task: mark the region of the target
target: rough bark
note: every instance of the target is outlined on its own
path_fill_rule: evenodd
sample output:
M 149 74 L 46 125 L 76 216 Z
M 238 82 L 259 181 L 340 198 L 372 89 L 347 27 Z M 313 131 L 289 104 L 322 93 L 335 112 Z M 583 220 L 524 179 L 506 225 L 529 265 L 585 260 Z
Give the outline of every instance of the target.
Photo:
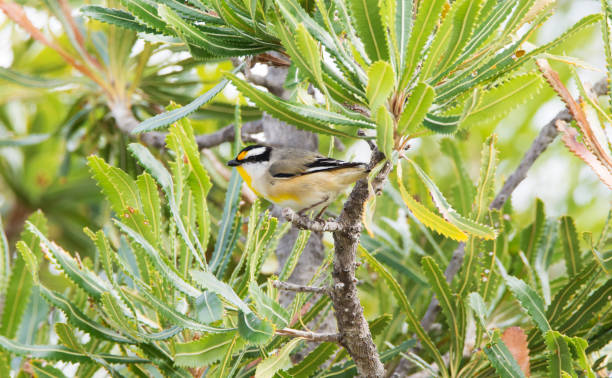
M 372 338 L 368 324 L 364 316 L 362 307 L 357 294 L 357 280 L 355 276 L 357 249 L 361 232 L 361 222 L 365 203 L 370 195 L 367 180 L 363 179 L 356 183 L 346 202 L 337 222 L 341 225 L 341 229 L 333 233 L 335 254 L 333 271 L 334 289 L 331 294 L 338 330 L 341 336 L 340 343 L 345 347 L 355 363 L 361 376 L 374 377 L 383 377 L 385 373 L 384 367 L 380 360 L 377 350 Z M 375 192 L 379 191 L 392 168 L 390 164 L 386 164 L 371 183 Z M 374 167 L 385 157 L 375 149 L 372 155 L 370 167 Z

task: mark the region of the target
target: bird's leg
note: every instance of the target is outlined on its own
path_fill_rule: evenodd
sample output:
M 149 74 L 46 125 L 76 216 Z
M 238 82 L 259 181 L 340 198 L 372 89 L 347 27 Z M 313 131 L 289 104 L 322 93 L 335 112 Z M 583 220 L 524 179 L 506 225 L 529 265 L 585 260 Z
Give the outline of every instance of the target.
M 314 219 L 317 220 L 323 220 L 322 217 L 322 216 L 328 207 L 328 205 L 327 205 L 325 206 L 324 206 L 320 212 L 316 215 Z
M 299 211 L 298 214 L 302 216 L 308 211 L 313 209 L 323 204 L 329 200 L 329 196 L 326 196 L 324 199 L 306 208 Z M 320 212 L 315 219 L 318 219 L 322 212 Z M 328 207 L 326 206 L 325 206 L 324 210 Z

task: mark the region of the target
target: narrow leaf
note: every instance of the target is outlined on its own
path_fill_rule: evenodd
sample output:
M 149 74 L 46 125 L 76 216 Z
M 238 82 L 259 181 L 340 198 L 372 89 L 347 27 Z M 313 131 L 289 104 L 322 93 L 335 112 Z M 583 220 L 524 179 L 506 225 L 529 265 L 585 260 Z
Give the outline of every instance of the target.
M 392 116 L 386 108 L 385 106 L 380 106 L 376 113 L 377 129 L 377 140 L 378 148 L 383 151 L 387 159 L 393 159 L 394 141 L 394 122 Z
M 366 96 L 369 102 L 369 109 L 376 110 L 381 106 L 385 104 L 389 96 L 392 92 L 395 86 L 395 77 L 393 69 L 389 63 L 385 61 L 377 61 L 369 67 L 367 72 L 368 78 L 368 83 L 366 89 Z
M 406 104 L 398 121 L 398 135 L 404 135 L 415 131 L 423 122 L 427 113 L 433 102 L 435 95 L 434 89 L 426 83 L 419 83 L 412 91 Z

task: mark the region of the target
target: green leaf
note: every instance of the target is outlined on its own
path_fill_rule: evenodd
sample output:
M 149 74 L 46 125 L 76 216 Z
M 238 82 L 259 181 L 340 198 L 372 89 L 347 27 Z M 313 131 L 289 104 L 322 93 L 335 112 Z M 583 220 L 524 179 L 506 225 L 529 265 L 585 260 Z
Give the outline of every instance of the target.
M 409 325 L 417 335 L 423 345 L 434 358 L 440 370 L 445 373 L 446 365 L 443 361 L 441 356 L 436 346 L 421 325 L 404 292 L 404 291 L 399 284 L 382 264 L 366 251 L 362 246 L 358 246 L 358 250 L 363 258 L 367 261 L 368 265 L 377 272 L 387 285 L 396 299 L 398 303 L 407 316 Z
M 202 287 L 217 294 L 222 297 L 245 313 L 250 313 L 252 312 L 246 304 L 227 283 L 221 281 L 210 272 L 195 270 L 191 270 L 191 275 L 196 282 Z
M 557 220 L 549 219 L 546 223 L 544 230 L 538 243 L 534 267 L 540 282 L 541 287 L 544 300 L 547 305 L 550 304 L 551 298 L 551 294 L 548 270 L 549 266 L 550 266 L 557 239 Z
M 136 183 L 139 190 L 139 195 L 141 202 L 143 214 L 151 227 L 152 233 L 156 236 L 156 240 L 159 240 L 159 236 L 162 228 L 161 211 L 161 205 L 157 186 L 153 178 L 146 172 L 138 176 Z
M 455 203 L 458 209 L 459 213 L 469 213 L 471 210 L 475 195 L 475 189 L 470 177 L 464 165 L 456 142 L 450 138 L 445 138 L 441 140 L 440 148 L 442 152 L 450 158 L 453 164 L 454 180 L 457 183 L 454 197 Z
M 262 345 L 269 341 L 274 336 L 274 327 L 271 322 L 258 318 L 252 311 L 246 312 L 240 310 L 238 314 L 238 329 L 240 334 L 249 344 Z
M 425 80 L 444 70 L 448 64 L 454 60 L 468 41 L 474 29 L 477 25 L 476 20 L 480 12 L 483 0 L 460 0 L 452 3 L 450 8 L 441 25 L 437 31 L 428 52 L 427 57 L 421 69 L 420 78 Z
M 480 168 L 479 180 L 476 191 L 476 195 L 474 201 L 472 214 L 471 215 L 475 221 L 479 222 L 483 221 L 487 212 L 494 195 L 495 177 L 498 160 L 498 152 L 496 147 L 497 143 L 497 135 L 493 134 L 485 140 L 482 147 Z
M 478 103 L 471 109 L 462 122 L 462 127 L 470 127 L 485 123 L 491 123 L 504 117 L 511 111 L 535 97 L 541 89 L 544 83 L 542 76 L 535 72 L 515 76 L 495 87 L 481 94 Z
M 239 206 L 242 184 L 242 180 L 237 170 L 233 170 L 230 179 L 226 192 L 223 213 L 214 249 L 209 264 L 212 271 L 216 272 L 216 276 L 222 278 L 227 264 L 235 247 L 240 231 Z
M 434 89 L 426 83 L 419 83 L 411 92 L 410 96 L 402 112 L 398 121 L 398 134 L 403 135 L 414 132 L 423 122 L 427 113 L 433 102 L 435 95 Z
M 549 331 L 551 327 L 546 317 L 544 310 L 544 303 L 542 299 L 535 290 L 530 287 L 522 280 L 512 276 L 504 276 L 505 280 L 508 287 L 520 304 L 522 308 L 526 311 L 542 333 Z
M 286 261 L 284 266 L 282 268 L 278 279 L 281 281 L 286 281 L 290 277 L 294 270 L 301 255 L 305 248 L 310 237 L 311 231 L 309 230 L 300 230 L 296 239 L 293 247 Z
M 495 369 L 501 378 L 524 378 L 525 376 L 515 359 L 499 335 L 499 330 L 494 334 L 492 343 L 488 345 L 484 349 L 487 358 Z
M 125 211 L 141 210 L 137 186 L 135 182 L 127 173 L 120 169 L 109 165 L 100 157 L 92 155 L 88 157 L 88 165 L 94 178 L 102 190 L 105 196 L 109 201 L 113 210 L 118 216 L 122 216 Z
M 162 257 L 157 249 L 156 249 L 139 234 L 123 223 L 115 220 L 115 222 L 120 229 L 131 239 L 143 248 L 143 249 L 150 258 L 150 260 L 156 268 L 158 272 L 162 273 L 166 279 L 173 284 L 173 287 L 190 296 L 196 298 L 200 296 L 203 293 L 183 279 L 176 271 L 173 266 L 169 265 Z
M 324 91 L 326 87 L 323 81 L 323 75 L 321 65 L 321 58 L 318 44 L 301 22 L 297 27 L 295 31 L 294 37 L 298 48 L 305 61 L 305 65 L 308 67 L 317 86 Z
M 61 370 L 56 368 L 50 364 L 43 365 L 40 361 L 32 361 L 30 365 L 35 377 L 40 378 L 65 378 L 64 374 Z
M 255 89 L 252 85 L 232 74 L 225 74 L 239 90 L 259 107 L 276 118 L 289 123 L 299 128 L 315 132 L 338 136 L 348 136 L 355 137 L 359 128 L 374 128 L 374 125 L 370 122 L 360 118 L 351 118 L 341 114 L 335 113 L 319 108 L 280 100 L 268 93 Z
M 352 17 L 352 21 L 358 36 L 360 38 L 371 61 L 384 61 L 388 60 L 389 54 L 385 38 L 385 34 L 380 15 L 379 1 L 375 0 L 349 0 L 349 4 Z
M 444 275 L 434 260 L 430 256 L 426 256 L 421 259 L 421 265 L 424 273 L 441 306 L 450 330 L 451 350 L 451 375 L 455 375 L 458 371 L 463 354 L 463 349 L 465 337 L 466 319 L 465 310 L 462 298 L 451 293 L 450 287 L 446 281 Z
M 241 350 L 244 346 L 244 342 L 238 337 L 237 332 L 226 332 L 224 333 L 212 334 L 206 335 L 194 341 L 183 343 L 176 343 L 174 356 L 175 362 L 178 366 L 196 368 L 210 365 L 222 359 L 230 349 L 237 347 Z
M 461 116 L 447 116 L 428 113 L 425 117 L 423 121 L 423 125 L 427 128 L 437 133 L 447 134 L 451 134 L 455 132 L 458 128 L 460 124 L 461 120 Z
M 291 320 L 291 317 L 287 310 L 281 306 L 278 302 L 264 293 L 255 282 L 251 282 L 249 286 L 249 294 L 256 306 L 258 313 L 267 319 L 271 320 L 277 328 L 285 328 Z
M 248 254 L 247 266 L 248 270 L 248 282 L 254 282 L 260 273 L 263 262 L 264 253 L 267 251 L 271 244 L 272 238 L 274 237 L 276 228 L 278 223 L 277 219 L 269 216 L 269 212 L 266 211 L 252 236 L 251 240 L 247 240 L 247 247 L 244 253 Z
M 138 32 L 152 34 L 156 34 L 156 30 L 145 25 L 136 20 L 136 18 L 130 13 L 122 10 L 109 8 L 93 5 L 90 5 L 79 8 L 80 12 L 85 16 L 96 20 L 102 22 Z
M 19 147 L 35 145 L 43 142 L 50 138 L 50 134 L 30 134 L 26 135 L 18 135 L 0 136 L 0 148 L 7 147 Z
M 559 235 L 562 242 L 563 248 L 565 255 L 565 263 L 567 272 L 570 278 L 575 277 L 582 269 L 582 261 L 578 238 L 573 218 L 568 216 L 564 216 L 560 218 L 559 229 Z
M 456 212 L 450 205 L 436 185 L 417 164 L 410 160 L 410 161 L 416 172 L 428 189 L 432 197 L 434 203 L 446 220 L 456 226 L 463 231 L 473 236 L 486 239 L 494 239 L 496 236 L 496 231 L 490 227 L 465 218 Z
M 158 130 L 192 113 L 211 100 L 220 92 L 225 88 L 229 81 L 226 79 L 222 79 L 219 83 L 205 93 L 198 97 L 190 103 L 182 107 L 163 113 L 159 114 L 140 123 L 132 132 L 134 134 Z
M 84 352 L 83 346 L 77 339 L 72 328 L 69 324 L 59 322 L 54 324 L 54 329 L 61 343 L 67 347 L 76 350 L 80 352 Z
M 215 293 L 209 292 L 204 292 L 200 297 L 196 298 L 194 305 L 194 309 L 196 313 L 196 319 L 201 322 L 207 324 L 215 322 L 223 318 L 223 304 L 219 298 Z
M 385 106 L 380 106 L 376 113 L 377 129 L 377 140 L 378 148 L 383 151 L 387 159 L 392 159 L 393 155 L 394 145 L 394 126 L 393 118 Z
M 558 331 L 550 330 L 545 332 L 544 336 L 548 351 L 548 367 L 551 377 L 558 377 L 562 376 L 562 372 L 568 373 L 570 374 L 574 372 L 572 365 L 572 357 L 568 346 L 563 336 Z
M 575 296 L 580 290 L 581 287 L 594 277 L 598 277 L 600 270 L 595 262 L 592 262 L 585 267 L 576 275 L 565 284 L 562 288 L 558 290 L 550 305 L 548 306 L 546 315 L 550 324 L 556 328 L 560 325 L 560 320 L 563 320 L 564 309 L 571 304 L 571 298 Z
M 423 50 L 441 15 L 445 1 L 442 0 L 427 1 L 419 2 L 419 6 L 408 44 L 406 48 L 406 65 L 402 74 L 399 88 L 402 89 L 408 84 L 413 75 L 418 63 L 422 60 Z
M 566 335 L 573 336 L 577 331 L 586 327 L 589 329 L 588 325 L 591 320 L 597 318 L 599 310 L 605 306 L 610 304 L 610 298 L 612 295 L 612 278 L 610 278 L 599 287 L 595 292 L 591 293 L 584 303 L 579 306 L 574 302 L 572 305 L 575 310 L 570 317 L 559 329 L 559 331 Z
M 167 34 L 168 32 L 167 26 L 163 19 L 159 16 L 156 3 L 149 0 L 121 0 L 121 2 L 136 18 L 159 32 Z
M 338 348 L 338 347 L 335 343 L 325 342 L 319 345 L 301 361 L 297 364 L 290 368 L 287 372 L 290 376 L 297 378 L 309 378 L 329 359 Z
M 486 323 L 487 313 L 486 305 L 481 295 L 477 292 L 471 292 L 468 296 L 468 303 L 474 312 L 474 313 L 480 322 L 482 327 L 486 327 Z
M 417 201 L 408 193 L 400 179 L 398 174 L 398 183 L 402 199 L 409 210 L 423 225 L 440 234 L 458 241 L 464 241 L 468 239 L 468 236 L 460 229 L 443 218 L 434 213 Z
M 366 96 L 369 102 L 369 106 L 371 110 L 376 110 L 385 105 L 390 95 L 395 87 L 395 77 L 393 69 L 389 63 L 385 61 L 376 61 L 369 67 L 367 72 L 368 78 L 368 83 L 366 89 Z
M 140 144 L 136 143 L 132 143 L 127 147 L 131 153 L 139 162 L 155 179 L 162 188 L 166 196 L 170 210 L 179 232 L 179 234 L 189 250 L 199 263 L 201 267 L 205 267 L 201 256 L 196 250 L 187 232 L 178 206 L 176 202 L 172 177 L 162 163 L 155 158 L 147 148 Z
M 38 283 L 38 279 L 39 265 L 37 257 L 24 241 L 20 241 L 16 243 L 16 247 L 27 268 L 30 272 L 34 283 Z
M 11 259 L 11 252 L 6 234 L 3 223 L 0 217 L 0 295 L 5 296 L 6 294 L 5 289 L 6 291 L 9 282 L 11 271 L 10 261 Z
M 66 316 L 69 323 L 94 336 L 110 341 L 118 343 L 132 343 L 134 342 L 111 329 L 105 327 L 100 324 L 93 321 L 91 317 L 82 312 L 75 304 L 62 295 L 46 288 L 44 286 L 40 286 L 41 294 L 50 304 L 60 309 Z
M 413 0 L 394 0 L 389 2 L 392 8 L 390 12 L 394 19 L 388 21 L 386 26 L 389 28 L 390 42 L 393 47 L 389 49 L 392 50 L 398 61 L 396 65 L 398 67 L 397 72 L 399 73 L 403 72 L 405 65 L 405 61 L 407 54 L 407 47 L 412 24 Z
M 149 290 L 144 289 L 138 292 L 147 300 L 147 302 L 150 306 L 160 313 L 172 323 L 183 328 L 205 333 L 223 333 L 233 330 L 229 328 L 224 328 L 212 327 L 201 323 L 179 312 L 154 295 L 149 292 Z M 137 281 L 140 287 L 144 288 L 145 284 Z
M 269 356 L 258 364 L 255 373 L 255 378 L 270 378 L 274 377 L 275 373 L 280 370 L 285 370 L 292 365 L 290 358 L 290 354 L 293 350 L 301 341 L 299 338 L 294 338 L 287 343 L 276 353 Z
M 104 353 L 96 354 L 87 354 L 59 345 L 28 345 L 0 336 L 0 348 L 21 356 L 25 356 L 33 358 L 56 361 L 62 361 L 76 363 L 82 363 L 95 362 L 95 359 L 99 359 L 111 364 L 121 364 L 148 363 L 151 361 L 139 357 L 114 355 Z
M 29 75 L 24 74 L 8 68 L 0 67 L 0 80 L 8 81 L 23 87 L 32 88 L 41 88 L 54 89 L 71 83 L 73 81 L 58 79 L 52 79 Z M 29 134 L 28 136 L 22 137 L 12 137 L 15 138 L 27 138 L 32 137 L 35 141 L 35 138 L 41 139 L 39 142 L 48 138 L 50 134 Z
M 544 204 L 540 199 L 537 199 L 534 207 L 534 220 L 532 224 L 521 231 L 520 248 L 531 263 L 534 260 L 537 243 L 540 237 L 543 226 L 546 218 Z

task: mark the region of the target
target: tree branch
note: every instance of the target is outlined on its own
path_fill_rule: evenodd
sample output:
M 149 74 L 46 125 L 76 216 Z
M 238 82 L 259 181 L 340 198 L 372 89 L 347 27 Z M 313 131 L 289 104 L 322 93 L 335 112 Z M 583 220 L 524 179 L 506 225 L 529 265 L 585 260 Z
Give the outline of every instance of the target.
M 328 221 L 316 219 L 310 219 L 309 217 L 301 215 L 289 208 L 283 208 L 282 213 L 283 217 L 289 222 L 291 222 L 296 228 L 305 230 L 309 230 L 317 232 L 332 232 L 340 230 L 340 223 L 333 221 Z
M 330 294 L 332 289 L 328 287 L 317 287 L 301 285 L 276 280 L 272 282 L 273 286 L 279 289 L 287 291 L 300 292 L 305 292 L 323 294 Z
M 340 225 L 340 229 L 333 233 L 335 253 L 332 275 L 335 289 L 331 293 L 338 329 L 341 336 L 340 344 L 344 346 L 352 358 L 356 365 L 360 376 L 369 377 L 384 377 L 385 371 L 374 343 L 358 297 L 355 274 L 356 265 L 356 254 L 361 231 L 361 222 L 365 203 L 370 196 L 369 185 L 365 178 L 357 182 L 351 192 L 337 221 Z M 380 191 L 393 166 L 387 161 L 371 183 L 375 193 Z M 369 165 L 371 169 L 384 159 L 384 155 L 376 149 L 372 153 Z
M 310 341 L 321 342 L 332 342 L 339 343 L 341 337 L 339 333 L 317 333 L 299 330 L 293 329 L 285 328 L 276 330 L 275 334 L 282 336 L 299 337 Z

